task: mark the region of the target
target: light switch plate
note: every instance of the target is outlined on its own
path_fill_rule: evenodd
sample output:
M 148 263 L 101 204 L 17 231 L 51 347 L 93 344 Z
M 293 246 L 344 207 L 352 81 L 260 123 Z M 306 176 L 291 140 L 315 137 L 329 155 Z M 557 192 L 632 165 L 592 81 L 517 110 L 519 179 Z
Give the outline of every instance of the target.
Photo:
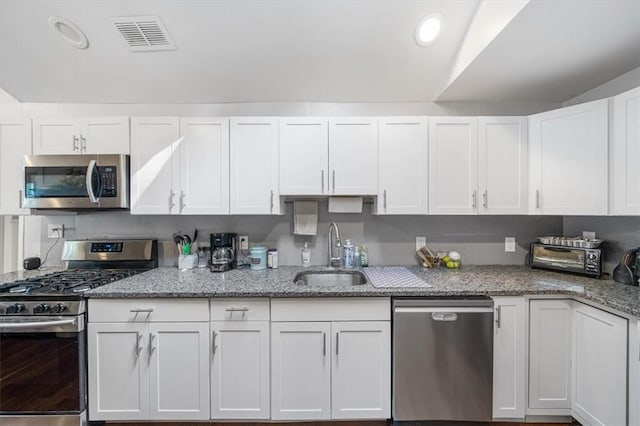
M 582 237 L 585 239 L 595 239 L 596 237 L 596 233 L 592 231 L 583 231 L 582 233 Z
M 415 239 L 416 251 L 420 249 L 425 246 L 426 246 L 426 236 L 422 237 L 418 236 L 417 235 Z
M 515 252 L 516 250 L 516 241 L 515 237 L 505 237 L 505 252 Z

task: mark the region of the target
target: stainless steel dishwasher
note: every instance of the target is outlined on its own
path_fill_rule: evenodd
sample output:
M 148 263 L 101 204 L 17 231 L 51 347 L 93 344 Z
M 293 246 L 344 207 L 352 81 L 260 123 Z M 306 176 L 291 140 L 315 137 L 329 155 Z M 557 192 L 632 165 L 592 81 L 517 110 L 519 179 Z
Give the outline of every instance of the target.
M 490 421 L 492 417 L 493 327 L 493 301 L 485 298 L 469 299 L 394 299 L 393 306 L 393 400 L 392 417 L 397 421 L 437 420 L 444 421 Z

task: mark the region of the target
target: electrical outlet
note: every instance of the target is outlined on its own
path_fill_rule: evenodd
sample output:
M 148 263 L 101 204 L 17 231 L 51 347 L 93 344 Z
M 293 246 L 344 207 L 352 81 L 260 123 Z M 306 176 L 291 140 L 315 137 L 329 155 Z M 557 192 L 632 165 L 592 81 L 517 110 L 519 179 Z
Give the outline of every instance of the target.
M 64 225 L 62 224 L 48 224 L 48 238 L 50 238 L 55 239 L 64 237 Z
M 515 252 L 516 250 L 516 241 L 515 237 L 505 237 L 505 252 Z
M 591 231 L 583 231 L 582 233 L 582 237 L 585 239 L 595 239 L 596 237 L 596 233 Z
M 249 248 L 249 243 L 248 236 L 241 236 L 239 237 L 240 245 L 240 250 L 248 250 Z
M 420 249 L 425 246 L 426 246 L 426 237 L 424 237 L 416 236 L 415 241 L 416 251 Z

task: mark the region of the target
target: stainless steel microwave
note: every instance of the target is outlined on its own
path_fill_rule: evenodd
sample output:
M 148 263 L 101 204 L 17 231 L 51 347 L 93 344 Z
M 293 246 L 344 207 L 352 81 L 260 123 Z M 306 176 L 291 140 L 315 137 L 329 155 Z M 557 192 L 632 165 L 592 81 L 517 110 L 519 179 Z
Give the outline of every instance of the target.
M 41 156 L 25 156 L 24 179 L 23 207 L 37 209 L 129 209 L 129 155 L 41 155 Z
M 581 248 L 550 245 L 535 243 L 530 247 L 530 267 L 568 272 L 595 277 L 600 277 L 602 273 L 603 254 L 602 249 L 596 248 Z

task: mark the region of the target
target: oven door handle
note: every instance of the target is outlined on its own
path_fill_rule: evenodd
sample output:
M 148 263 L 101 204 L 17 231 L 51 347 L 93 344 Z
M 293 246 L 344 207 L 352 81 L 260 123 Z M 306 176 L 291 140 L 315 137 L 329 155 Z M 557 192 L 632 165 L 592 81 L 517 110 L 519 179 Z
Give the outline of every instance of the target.
M 22 322 L 10 323 L 6 323 L 4 322 L 0 323 L 0 332 L 6 329 L 12 329 L 35 328 L 50 327 L 70 324 L 75 326 L 77 323 L 76 317 L 71 319 L 49 321 Z

